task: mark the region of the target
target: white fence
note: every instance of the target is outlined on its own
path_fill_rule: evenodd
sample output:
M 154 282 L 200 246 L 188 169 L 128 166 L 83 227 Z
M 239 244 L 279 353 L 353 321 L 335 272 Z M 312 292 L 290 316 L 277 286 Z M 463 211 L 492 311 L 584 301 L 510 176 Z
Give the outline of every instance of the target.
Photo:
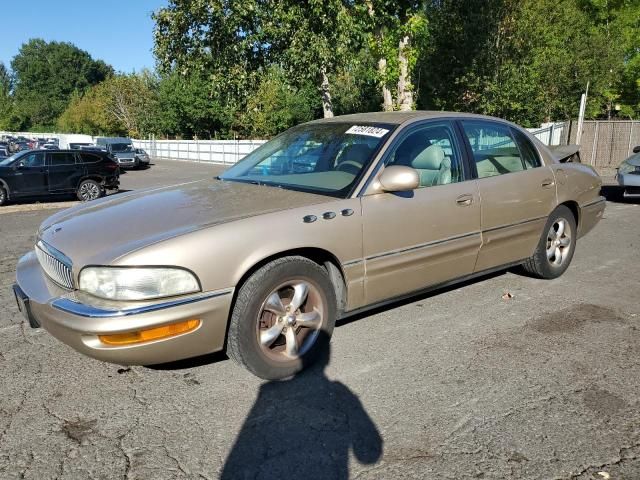
M 153 158 L 207 162 L 229 164 L 235 163 L 267 141 L 265 140 L 137 140 L 133 139 L 135 148 L 143 148 Z
M 152 158 L 228 164 L 233 164 L 266 142 L 266 140 L 161 140 L 151 139 L 147 140 L 133 139 L 134 147 L 145 149 Z M 549 123 L 541 125 L 539 129 L 527 129 L 544 143 L 548 145 L 566 144 L 568 128 L 566 123 Z M 13 135 L 23 135 L 28 138 L 37 137 L 58 137 L 58 134 L 52 133 L 14 132 Z M 10 132 L 0 132 L 2 134 Z
M 228 164 L 235 163 L 267 141 L 265 140 L 133 140 L 135 147 L 145 149 L 150 156 L 154 158 Z M 543 124 L 539 129 L 527 129 L 544 143 L 548 145 L 558 145 L 563 143 L 566 127 L 564 123 Z

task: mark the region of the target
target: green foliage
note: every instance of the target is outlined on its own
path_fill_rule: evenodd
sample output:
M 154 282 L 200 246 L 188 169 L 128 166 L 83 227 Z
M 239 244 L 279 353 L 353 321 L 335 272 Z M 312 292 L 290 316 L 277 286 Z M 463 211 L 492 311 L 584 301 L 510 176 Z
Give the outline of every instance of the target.
M 488 0 L 469 3 L 459 0 L 432 0 L 429 10 L 432 43 L 426 62 L 422 66 L 422 106 L 485 113 L 510 119 L 529 126 L 535 126 L 544 121 L 577 117 L 580 95 L 590 83 L 587 117 L 607 116 L 615 102 L 637 104 L 639 86 L 633 80 L 640 43 L 638 36 L 639 8 L 637 2 L 594 0 Z
M 588 118 L 640 116 L 640 3 L 636 0 L 170 0 L 155 13 L 155 47 L 158 73 L 114 75 L 112 69 L 71 44 L 30 39 L 11 62 L 11 71 L 0 64 L 0 128 L 17 130 L 58 128 L 67 131 L 95 134 L 150 135 L 209 138 L 270 137 L 295 124 L 319 117 L 329 108 L 338 114 L 380 110 L 384 96 L 391 109 L 414 104 L 421 108 L 469 111 L 500 116 L 528 126 L 576 117 L 581 93 L 589 82 Z M 407 76 L 401 79 L 401 66 L 407 66 Z
M 384 58 L 386 62 L 385 74 L 377 73 L 379 82 L 389 88 L 393 88 L 397 82 L 400 73 L 399 56 L 399 42 L 406 36 L 409 40 L 408 47 L 404 53 L 408 60 L 409 71 L 414 72 L 419 62 L 428 48 L 429 32 L 426 6 L 424 1 L 406 0 L 397 1 L 389 0 L 368 0 L 367 5 L 367 19 L 365 23 L 368 35 L 368 42 L 374 58 Z M 413 85 L 409 85 L 408 89 L 413 89 Z
M 73 95 L 68 106 L 58 119 L 57 125 L 59 129 L 66 132 L 83 133 L 95 135 L 124 135 L 134 137 L 144 136 L 155 130 L 154 119 L 157 115 L 157 79 L 147 71 L 140 74 L 122 75 L 111 76 L 101 83 L 93 87 L 83 96 L 77 93 Z
M 261 78 L 259 86 L 247 100 L 245 111 L 240 113 L 236 122 L 236 129 L 241 136 L 249 138 L 269 138 L 297 124 L 312 120 L 319 114 L 313 86 L 295 87 L 288 83 L 284 71 L 279 67 L 271 67 Z
M 211 80 L 202 74 L 183 74 L 172 72 L 161 78 L 158 89 L 158 111 L 155 132 L 167 136 L 177 136 L 185 138 L 216 138 L 233 136 L 230 130 L 235 110 L 232 106 L 225 104 L 224 97 L 216 95 L 216 90 Z
M 12 79 L 10 74 L 3 63 L 0 63 L 0 129 L 5 130 L 11 128 L 11 120 L 13 109 L 13 100 L 11 96 L 12 84 Z
M 23 44 L 18 54 L 13 58 L 11 65 L 14 75 L 14 106 L 20 129 L 49 129 L 54 125 L 58 116 L 64 111 L 75 92 L 83 93 L 90 87 L 97 84 L 113 73 L 112 69 L 103 62 L 93 60 L 89 54 L 69 43 L 49 42 L 39 39 L 33 39 Z

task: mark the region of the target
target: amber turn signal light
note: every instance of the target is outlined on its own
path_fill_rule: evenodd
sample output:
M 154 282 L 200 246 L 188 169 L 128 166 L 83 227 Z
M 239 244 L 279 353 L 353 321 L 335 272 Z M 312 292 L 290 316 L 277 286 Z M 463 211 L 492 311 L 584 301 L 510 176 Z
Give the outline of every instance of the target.
M 155 328 L 131 332 L 97 336 L 101 342 L 111 345 L 123 345 L 139 343 L 175 336 L 195 330 L 200 324 L 201 320 L 189 320 Z

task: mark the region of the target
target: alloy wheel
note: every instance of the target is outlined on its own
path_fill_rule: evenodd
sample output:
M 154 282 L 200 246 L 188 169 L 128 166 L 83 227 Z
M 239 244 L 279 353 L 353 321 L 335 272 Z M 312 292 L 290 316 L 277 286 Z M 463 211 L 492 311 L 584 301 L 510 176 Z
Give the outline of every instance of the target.
M 98 185 L 92 182 L 84 182 L 80 187 L 80 196 L 83 201 L 88 201 L 97 199 L 100 195 L 100 189 Z
M 551 265 L 557 267 L 561 266 L 569 256 L 572 246 L 572 233 L 570 223 L 565 219 L 560 217 L 552 224 L 547 234 L 546 249 L 546 256 Z
M 302 279 L 298 279 L 281 284 L 269 294 L 263 303 L 258 314 L 256 329 L 258 344 L 265 355 L 273 360 L 283 362 L 298 358 L 305 354 L 313 345 L 316 341 L 325 316 L 325 302 L 319 288 L 309 281 Z

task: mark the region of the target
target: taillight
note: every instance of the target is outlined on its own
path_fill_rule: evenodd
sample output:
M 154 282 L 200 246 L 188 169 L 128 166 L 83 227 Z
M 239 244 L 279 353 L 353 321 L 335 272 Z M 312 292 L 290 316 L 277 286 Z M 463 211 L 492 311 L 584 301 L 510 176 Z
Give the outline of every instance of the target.
M 111 161 L 107 161 L 109 162 L 106 162 L 105 167 L 106 169 L 115 171 L 119 169 L 119 167 L 117 163 Z

